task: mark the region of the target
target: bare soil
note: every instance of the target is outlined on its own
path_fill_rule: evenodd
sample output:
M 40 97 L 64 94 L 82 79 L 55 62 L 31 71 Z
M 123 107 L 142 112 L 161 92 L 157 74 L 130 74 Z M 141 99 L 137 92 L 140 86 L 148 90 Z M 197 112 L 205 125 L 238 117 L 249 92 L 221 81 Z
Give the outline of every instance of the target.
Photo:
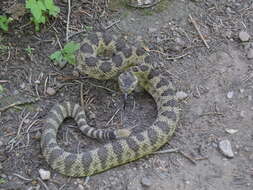
M 50 61 L 49 55 L 60 48 L 66 41 L 66 31 L 68 7 L 67 1 L 61 0 L 56 3 L 62 9 L 58 18 L 48 20 L 47 24 L 43 25 L 40 32 L 34 33 L 34 27 L 29 20 L 29 14 L 25 14 L 12 23 L 8 32 L 0 32 L 0 83 L 4 88 L 4 92 L 0 95 L 0 99 L 16 94 L 31 95 L 41 98 L 35 103 L 23 106 L 17 106 L 0 113 L 0 190 L 56 189 L 65 190 L 81 189 L 114 190 L 140 190 L 144 189 L 157 190 L 175 189 L 180 190 L 253 190 L 253 184 L 253 82 L 253 59 L 248 58 L 248 53 L 253 47 L 253 2 L 249 0 L 201 0 L 163 1 L 155 7 L 141 10 L 127 7 L 120 1 L 93 0 L 72 1 L 70 21 L 70 32 L 79 34 L 71 36 L 71 40 L 78 41 L 85 37 L 85 32 L 80 32 L 86 28 L 94 30 L 107 30 L 125 38 L 130 44 L 143 44 L 152 57 L 152 64 L 165 74 L 172 76 L 178 90 L 187 93 L 188 97 L 181 101 L 181 119 L 173 139 L 162 150 L 178 148 L 181 153 L 168 153 L 151 155 L 136 161 L 87 178 L 69 178 L 54 172 L 43 159 L 40 149 L 40 138 L 44 118 L 51 107 L 57 102 L 69 100 L 79 103 L 83 99 L 87 106 L 96 116 L 96 127 L 106 128 L 139 127 L 148 127 L 156 117 L 156 106 L 151 97 L 145 92 L 137 92 L 130 98 L 125 111 L 121 110 L 123 102 L 115 81 L 99 81 L 88 79 L 84 76 L 77 77 L 73 76 L 73 66 L 69 65 L 61 69 Z M 59 132 L 58 141 L 65 149 L 73 152 L 84 151 L 101 143 L 82 136 L 72 120 L 67 120 Z M 227 158 L 219 149 L 219 142 L 226 139 L 231 142 L 234 158 Z M 5 12 L 18 1 L 3 0 L 0 4 L 0 11 Z M 52 174 L 49 180 L 40 180 L 39 169 L 49 170 Z M 239 36 L 240 31 L 246 31 L 251 38 L 243 43 Z M 56 93 L 52 95 L 45 93 L 48 87 L 55 89 Z M 197 24 L 199 33 L 191 21 L 190 16 Z M 236 133 L 228 134 L 228 129 L 235 129 Z

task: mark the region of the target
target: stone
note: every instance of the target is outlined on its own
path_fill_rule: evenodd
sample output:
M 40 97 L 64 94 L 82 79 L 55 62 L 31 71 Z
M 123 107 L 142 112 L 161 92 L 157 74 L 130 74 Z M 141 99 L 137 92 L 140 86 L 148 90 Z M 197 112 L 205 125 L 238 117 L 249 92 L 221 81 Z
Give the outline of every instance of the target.
M 233 97 L 234 93 L 235 92 L 231 91 L 227 93 L 227 98 L 230 99 Z
M 53 183 L 49 183 L 48 188 L 51 190 L 58 190 L 59 188 Z
M 176 93 L 176 97 L 180 100 L 183 100 L 188 97 L 188 94 L 183 91 L 179 91 Z
M 152 181 L 147 177 L 143 177 L 141 180 L 141 184 L 146 187 L 150 187 L 152 185 Z
M 225 129 L 226 132 L 230 134 L 234 134 L 238 132 L 238 130 L 236 129 Z
M 253 49 L 251 48 L 250 48 L 247 53 L 247 58 L 249 59 L 253 59 Z
M 50 87 L 49 86 L 46 90 L 46 93 L 51 96 L 55 95 L 56 94 L 56 90 L 54 88 Z
M 84 190 L 84 186 L 82 184 L 78 184 L 77 190 Z
M 153 27 L 151 27 L 148 29 L 149 33 L 153 33 L 157 31 L 157 28 Z
M 42 169 L 39 169 L 39 173 L 42 180 L 49 180 L 51 178 L 51 174 L 50 171 Z
M 250 37 L 250 35 L 245 31 L 241 31 L 239 34 L 239 38 L 242 42 L 246 42 L 249 41 Z
M 242 110 L 241 112 L 240 110 L 240 116 L 241 118 L 245 118 L 246 116 L 246 112 Z
M 234 154 L 232 150 L 231 144 L 229 140 L 223 140 L 219 142 L 219 148 L 224 155 L 229 158 L 233 158 L 234 156 Z

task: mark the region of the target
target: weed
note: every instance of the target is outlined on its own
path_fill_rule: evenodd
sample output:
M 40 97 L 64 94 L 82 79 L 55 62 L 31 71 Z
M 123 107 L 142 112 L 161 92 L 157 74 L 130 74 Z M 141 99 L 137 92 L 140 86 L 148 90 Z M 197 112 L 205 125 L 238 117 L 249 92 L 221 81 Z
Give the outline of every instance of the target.
M 33 17 L 30 19 L 34 22 L 36 31 L 39 31 L 40 27 L 40 24 L 44 24 L 46 22 L 47 16 L 47 15 L 51 16 L 56 17 L 57 15 L 60 11 L 59 7 L 55 6 L 53 0 L 26 0 L 26 8 L 29 9 Z
M 1 84 L 0 86 L 0 94 L 2 94 L 4 90 L 3 86 Z M 0 185 L 1 183 L 1 177 L 0 179 Z
M 31 56 L 33 51 L 34 51 L 34 48 L 32 48 L 28 45 L 27 49 L 26 47 L 25 50 L 29 56 Z
M 9 25 L 8 25 L 13 19 L 6 16 L 0 15 L 0 29 L 2 29 L 2 30 L 7 32 L 8 30 Z
M 68 42 L 64 47 L 62 50 L 57 51 L 50 55 L 50 59 L 54 61 L 59 62 L 66 61 L 71 64 L 75 64 L 76 63 L 75 52 L 80 48 L 80 44 L 78 43 L 72 42 Z

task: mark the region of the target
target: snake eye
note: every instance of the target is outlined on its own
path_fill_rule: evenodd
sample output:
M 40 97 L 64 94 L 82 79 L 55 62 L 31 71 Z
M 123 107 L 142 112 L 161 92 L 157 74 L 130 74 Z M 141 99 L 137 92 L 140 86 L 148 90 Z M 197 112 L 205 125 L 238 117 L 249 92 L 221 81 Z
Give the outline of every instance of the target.
M 121 91 L 125 94 L 130 94 L 136 87 L 138 82 L 138 78 L 131 72 L 123 72 L 125 73 L 121 73 L 118 78 L 119 87 Z

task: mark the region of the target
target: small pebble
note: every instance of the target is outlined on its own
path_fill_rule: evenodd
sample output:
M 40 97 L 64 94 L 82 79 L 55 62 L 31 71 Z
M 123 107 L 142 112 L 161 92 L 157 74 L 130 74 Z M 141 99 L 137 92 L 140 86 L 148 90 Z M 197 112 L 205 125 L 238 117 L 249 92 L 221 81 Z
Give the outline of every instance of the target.
M 49 183 L 48 188 L 51 190 L 58 190 L 59 188 L 53 183 Z
M 3 141 L 0 140 L 0 147 L 4 145 Z
M 253 49 L 251 48 L 250 48 L 247 53 L 247 58 L 249 59 L 253 59 Z
M 233 97 L 234 93 L 235 92 L 231 91 L 227 93 L 227 98 L 230 99 Z
M 49 86 L 46 90 L 46 93 L 51 96 L 55 95 L 56 94 L 56 90 L 54 88 L 50 87 Z
M 51 174 L 50 171 L 45 170 L 43 169 L 39 169 L 39 173 L 42 180 L 49 180 L 51 178 Z
M 21 89 L 23 89 L 27 86 L 26 85 L 25 83 L 21 83 L 20 86 Z
M 233 158 L 234 156 L 234 154 L 232 150 L 231 144 L 229 140 L 223 140 L 219 142 L 219 148 L 224 155 L 229 158 Z
M 176 96 L 179 100 L 183 100 L 188 97 L 188 94 L 182 91 L 178 91 L 176 94 Z
M 151 27 L 148 29 L 149 33 L 152 33 L 157 31 L 157 28 L 153 27 Z
M 241 31 L 239 34 L 239 39 L 243 42 L 245 42 L 249 41 L 250 37 L 248 33 L 245 31 Z
M 226 132 L 230 134 L 234 134 L 238 132 L 238 130 L 234 129 L 225 129 Z
M 141 180 L 141 184 L 144 186 L 148 187 L 152 185 L 152 184 L 151 180 L 147 177 L 143 177 Z
M 84 190 L 84 186 L 80 184 L 79 184 L 77 188 L 77 190 Z
M 242 110 L 240 113 L 240 117 L 245 118 L 246 114 L 246 112 Z
M 73 70 L 72 73 L 73 76 L 78 77 L 80 76 L 80 74 L 77 70 Z
M 34 139 L 38 139 L 37 140 L 41 138 L 41 132 L 39 131 L 37 131 L 34 137 Z
M 250 94 L 248 97 L 248 101 L 252 101 L 252 96 Z
M 42 83 L 38 80 L 35 80 L 34 82 L 35 84 L 39 84 Z

